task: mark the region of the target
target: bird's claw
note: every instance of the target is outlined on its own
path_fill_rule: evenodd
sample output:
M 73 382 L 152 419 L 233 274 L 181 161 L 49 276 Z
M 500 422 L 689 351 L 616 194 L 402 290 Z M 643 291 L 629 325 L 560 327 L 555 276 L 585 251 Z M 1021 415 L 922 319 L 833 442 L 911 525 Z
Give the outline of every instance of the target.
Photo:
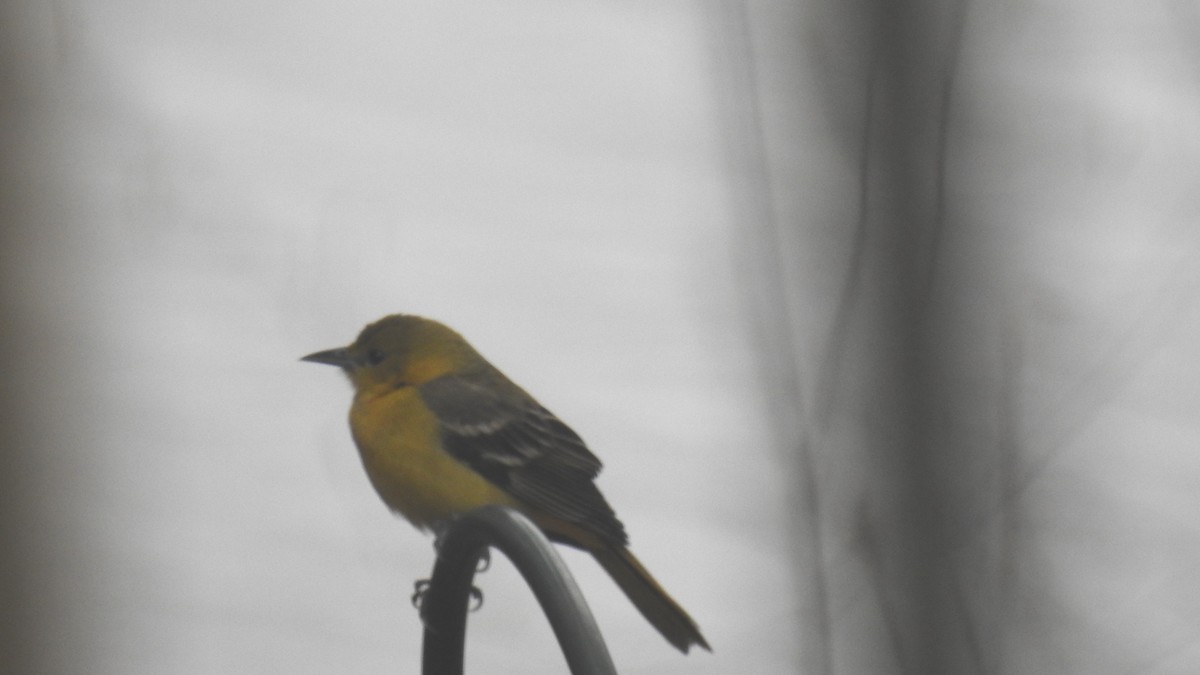
M 411 597 L 412 606 L 419 610 L 423 610 L 423 604 L 432 582 L 428 579 L 419 579 L 414 584 L 414 591 Z M 474 604 L 470 608 L 470 612 L 478 611 L 483 605 L 483 592 L 477 587 L 472 585 L 469 591 L 469 595 Z
M 421 610 L 426 595 L 430 587 L 431 581 L 428 579 L 419 579 L 414 584 L 414 591 L 411 597 L 411 601 L 414 608 Z

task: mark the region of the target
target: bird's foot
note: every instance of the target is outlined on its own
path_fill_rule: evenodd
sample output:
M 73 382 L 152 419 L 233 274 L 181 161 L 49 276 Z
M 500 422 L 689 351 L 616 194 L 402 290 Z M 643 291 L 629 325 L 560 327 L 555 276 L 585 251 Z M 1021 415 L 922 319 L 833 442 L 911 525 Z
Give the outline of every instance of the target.
M 412 604 L 417 610 L 422 610 L 424 601 L 432 583 L 429 579 L 419 579 L 414 584 L 414 591 L 411 597 Z M 477 587 L 472 585 L 469 591 L 469 595 L 474 604 L 470 608 L 470 612 L 478 611 L 483 605 L 483 592 Z
M 419 579 L 414 584 L 414 591 L 411 597 L 411 601 L 414 608 L 420 610 L 424 601 L 426 595 L 430 587 L 431 581 L 428 579 Z

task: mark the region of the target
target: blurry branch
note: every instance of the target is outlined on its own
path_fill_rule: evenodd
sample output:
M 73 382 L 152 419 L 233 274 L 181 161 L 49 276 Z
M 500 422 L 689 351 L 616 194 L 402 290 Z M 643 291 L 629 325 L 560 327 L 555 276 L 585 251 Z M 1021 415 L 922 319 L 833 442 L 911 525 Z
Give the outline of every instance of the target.
M 866 75 L 861 136 L 861 149 L 858 162 L 858 194 L 857 215 L 844 280 L 823 357 L 819 365 L 820 370 L 816 390 L 822 398 L 822 405 L 815 421 L 827 431 L 832 418 L 842 377 L 842 363 L 848 352 L 850 323 L 858 306 L 863 280 L 867 243 L 867 231 L 870 214 L 872 161 L 874 152 L 872 128 L 875 121 L 875 111 L 879 50 L 872 48 L 872 54 Z
M 787 273 L 788 250 L 776 214 L 777 206 L 764 126 L 758 64 L 748 10 L 743 2 L 715 0 L 710 6 L 715 16 L 713 31 L 718 50 L 717 61 L 725 95 L 720 101 L 728 134 L 725 147 L 734 180 L 739 220 L 744 219 L 755 234 L 742 240 L 754 246 L 743 264 L 757 273 L 746 275 L 755 282 L 748 296 L 753 315 L 749 324 L 757 331 L 763 359 L 760 370 L 767 385 L 769 412 L 777 423 L 778 446 L 788 452 L 786 457 L 801 485 L 792 495 L 805 526 L 792 533 L 798 542 L 791 550 L 805 552 L 796 566 L 800 575 L 808 577 L 804 587 L 813 594 L 811 605 L 802 603 L 803 629 L 812 631 L 807 639 L 801 640 L 802 659 L 815 672 L 834 673 L 833 646 L 820 488 L 802 386 L 804 381 L 799 358 L 797 303 Z
M 859 505 L 856 527 L 858 548 L 871 574 L 869 582 L 880 611 L 880 618 L 885 627 L 898 669 L 902 672 L 912 673 L 911 658 L 906 647 L 905 636 L 903 629 L 903 613 L 896 605 L 893 595 L 895 589 L 890 582 L 888 566 L 888 557 L 885 553 L 884 546 L 866 502 L 862 501 Z
M 934 187 L 934 211 L 929 238 L 924 295 L 930 296 L 933 291 L 940 261 L 939 257 L 947 219 L 947 185 L 949 173 L 949 149 L 955 86 L 961 66 L 962 43 L 969 0 L 954 0 L 949 9 L 951 16 L 947 39 L 948 48 L 943 71 L 941 90 L 938 95 L 940 105 L 936 119 L 937 133 L 935 144 L 936 155 L 934 165 L 936 181 Z
M 962 2 L 862 2 L 842 16 L 860 40 L 830 40 L 836 44 L 857 47 L 862 100 L 860 136 L 847 138 L 847 155 L 857 156 L 857 203 L 842 282 L 819 366 L 817 419 L 805 418 L 820 430 L 819 443 L 833 445 L 838 437 L 831 426 L 842 389 L 851 386 L 873 419 L 860 418 L 857 424 L 885 428 L 888 433 L 868 432 L 865 461 L 882 460 L 872 471 L 881 482 L 882 495 L 865 499 L 872 509 L 862 511 L 865 560 L 900 672 L 915 673 L 950 672 L 947 640 L 976 634 L 974 627 L 964 628 L 952 619 L 969 619 L 971 613 L 957 610 L 964 598 L 956 595 L 946 522 L 948 491 L 941 481 L 944 459 L 935 419 L 941 409 L 940 372 L 944 367 L 936 333 L 935 274 L 949 221 L 948 172 L 955 93 L 967 6 Z M 856 358 L 872 372 L 866 381 L 846 381 L 841 364 L 862 349 L 877 350 Z M 771 234 L 786 227 L 802 233 L 806 223 L 776 223 Z M 854 324 L 863 326 L 863 340 L 850 339 Z M 802 472 L 816 470 L 811 458 L 795 467 Z M 783 284 L 787 285 L 789 259 L 781 262 Z M 838 91 L 829 91 L 832 100 L 846 100 Z M 871 301 L 863 302 L 864 284 L 870 291 Z M 970 659 L 978 663 L 982 658 L 977 647 Z M 792 350 L 791 359 L 804 358 L 799 350 Z M 827 77 L 832 86 L 848 86 L 839 81 Z M 783 303 L 797 290 L 780 296 Z

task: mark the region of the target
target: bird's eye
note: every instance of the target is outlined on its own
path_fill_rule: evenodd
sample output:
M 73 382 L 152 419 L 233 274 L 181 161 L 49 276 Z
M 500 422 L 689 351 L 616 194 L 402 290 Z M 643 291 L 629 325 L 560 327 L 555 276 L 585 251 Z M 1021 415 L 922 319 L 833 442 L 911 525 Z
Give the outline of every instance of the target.
M 386 357 L 385 353 L 378 349 L 370 349 L 367 354 L 367 361 L 371 366 L 377 365 L 383 361 Z

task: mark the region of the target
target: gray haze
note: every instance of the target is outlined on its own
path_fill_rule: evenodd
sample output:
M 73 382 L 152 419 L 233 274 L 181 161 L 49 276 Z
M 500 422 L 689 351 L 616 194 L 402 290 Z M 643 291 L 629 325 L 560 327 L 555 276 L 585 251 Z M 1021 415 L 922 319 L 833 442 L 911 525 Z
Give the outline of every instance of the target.
M 6 475 L 14 673 L 418 673 L 421 627 L 408 596 L 433 563 L 431 541 L 385 511 L 364 477 L 344 420 L 351 389 L 338 373 L 296 359 L 350 341 L 365 322 L 400 311 L 444 320 L 578 431 L 607 465 L 598 482 L 628 527 L 634 551 L 701 625 L 715 652 L 680 656 L 648 626 L 589 558 L 565 550 L 622 673 L 917 673 L 927 658 L 959 673 L 1194 673 L 1200 666 L 1200 361 L 1200 192 L 1200 7 L 1194 2 L 911 3 L 928 34 L 915 59 L 893 69 L 867 3 L 533 2 L 17 2 L 3 10 L 6 355 L 10 378 Z M 532 598 L 500 559 L 478 580 L 487 602 L 470 620 L 468 672 L 557 673 L 566 668 Z M 891 225 L 896 213 L 921 223 L 918 290 L 893 287 L 895 255 L 914 243 Z M 918 541 L 907 534 L 923 512 L 937 517 L 936 536 Z M 914 465 L 894 438 L 933 439 Z M 920 402 L 909 406 L 904 381 L 921 373 Z M 925 346 L 917 367 L 906 359 L 908 339 Z M 895 113 L 908 95 L 928 108 Z

